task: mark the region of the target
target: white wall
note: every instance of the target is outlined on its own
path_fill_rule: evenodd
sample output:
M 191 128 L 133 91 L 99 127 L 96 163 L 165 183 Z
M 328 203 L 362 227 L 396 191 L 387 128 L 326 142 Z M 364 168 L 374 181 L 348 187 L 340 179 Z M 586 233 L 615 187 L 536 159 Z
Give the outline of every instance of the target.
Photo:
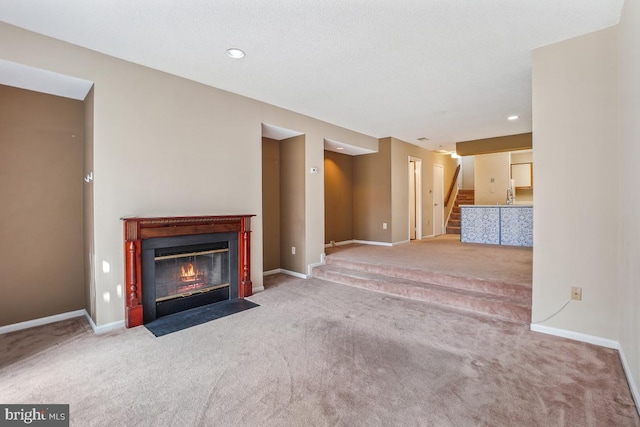
M 638 80 L 640 75 L 640 2 L 629 0 L 625 1 L 619 28 L 619 77 L 621 164 L 620 196 L 621 208 L 619 212 L 621 224 L 620 268 L 619 321 L 619 341 L 635 383 L 636 405 L 640 407 L 638 391 L 640 384 L 640 204 L 640 169 L 637 164 L 640 157 L 640 85 Z
M 617 124 L 616 50 L 616 28 L 610 28 L 534 50 L 533 55 L 533 156 L 535 168 L 534 260 L 533 265 L 533 322 L 543 319 L 560 309 L 569 299 L 571 286 L 582 286 L 584 300 L 571 302 L 563 311 L 542 325 L 614 340 L 619 339 L 619 291 L 620 223 L 618 214 L 620 207 L 620 148 L 617 138 Z

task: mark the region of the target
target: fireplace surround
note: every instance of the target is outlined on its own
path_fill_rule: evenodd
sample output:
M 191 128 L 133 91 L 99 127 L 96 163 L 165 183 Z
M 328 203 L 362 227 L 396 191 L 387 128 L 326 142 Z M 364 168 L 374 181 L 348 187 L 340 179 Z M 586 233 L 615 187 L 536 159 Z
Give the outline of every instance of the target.
M 124 218 L 125 274 L 126 291 L 125 306 L 125 323 L 128 328 L 148 323 L 159 317 L 190 308 L 222 300 L 245 297 L 252 295 L 252 283 L 250 277 L 250 218 L 255 215 L 226 215 L 221 216 L 164 217 L 150 218 Z

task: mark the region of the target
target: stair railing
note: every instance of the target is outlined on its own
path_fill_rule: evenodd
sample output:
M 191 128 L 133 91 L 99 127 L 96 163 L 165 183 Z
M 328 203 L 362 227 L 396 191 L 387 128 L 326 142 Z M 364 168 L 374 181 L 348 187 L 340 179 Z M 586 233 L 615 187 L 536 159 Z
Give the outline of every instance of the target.
M 454 189 L 456 185 L 457 180 L 461 167 L 460 163 L 456 169 L 450 185 L 449 190 L 446 197 L 444 203 L 446 208 L 446 205 L 447 207 L 451 197 Z

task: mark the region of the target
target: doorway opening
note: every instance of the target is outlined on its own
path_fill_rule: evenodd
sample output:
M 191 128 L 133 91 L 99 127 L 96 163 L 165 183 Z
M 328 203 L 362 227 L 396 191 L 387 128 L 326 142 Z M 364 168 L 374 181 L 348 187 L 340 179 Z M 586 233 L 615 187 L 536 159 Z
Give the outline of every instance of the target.
M 436 236 L 443 234 L 444 224 L 444 169 L 442 165 L 434 164 L 433 195 L 433 235 Z
M 409 168 L 408 175 L 409 201 L 409 231 L 409 240 L 418 240 L 422 239 L 422 185 L 421 173 L 422 163 L 421 159 L 409 156 L 408 161 Z

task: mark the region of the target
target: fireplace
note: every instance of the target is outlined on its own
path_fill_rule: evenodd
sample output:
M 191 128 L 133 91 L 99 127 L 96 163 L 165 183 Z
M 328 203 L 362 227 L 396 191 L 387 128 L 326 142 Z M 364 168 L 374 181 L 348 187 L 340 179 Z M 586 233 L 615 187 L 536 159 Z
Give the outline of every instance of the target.
M 125 320 L 127 327 L 137 326 L 177 312 L 225 300 L 252 295 L 252 286 L 250 278 L 250 239 L 249 222 L 251 215 L 231 216 L 140 218 L 125 218 L 125 277 L 127 285 L 126 312 Z

